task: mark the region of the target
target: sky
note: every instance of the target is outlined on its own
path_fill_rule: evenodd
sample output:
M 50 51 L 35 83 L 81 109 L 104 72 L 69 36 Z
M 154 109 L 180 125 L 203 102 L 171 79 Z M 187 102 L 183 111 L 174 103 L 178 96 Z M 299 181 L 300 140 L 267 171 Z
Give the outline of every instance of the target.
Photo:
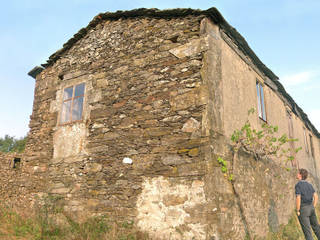
M 83 27 L 87 26 L 94 16 L 102 12 L 113 12 L 119 10 L 129 10 L 137 8 L 157 8 L 161 9 L 174 8 L 182 8 L 207 9 L 215 6 L 224 17 L 247 41 L 260 60 L 278 76 L 288 92 L 309 117 L 312 123 L 320 130 L 320 43 L 320 19 L 319 14 L 320 0 L 219 0 L 215 1 L 195 0 L 116 0 L 11 0 L 2 2 L 2 11 L 0 18 L 0 138 L 7 134 L 19 138 L 25 136 L 29 130 L 28 125 L 32 111 L 35 80 L 26 74 L 34 67 L 43 63 L 66 42 Z

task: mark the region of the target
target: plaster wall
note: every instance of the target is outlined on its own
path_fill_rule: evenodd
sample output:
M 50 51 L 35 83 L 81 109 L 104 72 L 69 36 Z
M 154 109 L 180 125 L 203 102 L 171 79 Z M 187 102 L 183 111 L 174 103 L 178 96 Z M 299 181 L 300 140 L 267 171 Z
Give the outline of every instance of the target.
M 248 118 L 248 110 L 252 108 L 257 109 L 256 80 L 263 82 L 263 79 L 241 58 L 222 38 L 221 42 L 222 54 L 221 59 L 222 73 L 223 91 L 224 131 L 226 136 L 229 137 L 232 135 L 233 131 L 242 127 Z M 250 116 L 250 120 L 254 125 L 255 127 L 259 126 L 260 121 L 257 115 L 257 110 L 255 114 Z
M 294 194 L 292 189 L 295 183 L 295 175 L 293 170 L 291 173 L 286 173 L 282 166 L 290 167 L 295 170 L 295 166 L 290 163 L 281 162 L 277 159 L 268 163 L 254 163 L 249 156 L 242 155 L 236 162 L 234 166 L 235 181 L 234 186 L 235 192 L 239 194 L 239 200 L 242 205 L 243 216 L 248 225 L 248 231 L 253 235 L 262 237 L 266 235 L 269 229 L 262 227 L 268 225 L 270 229 L 276 230 L 280 224 L 286 224 L 294 206 Z M 285 100 L 265 82 L 265 76 L 255 68 L 247 57 L 242 54 L 232 42 L 222 32 L 215 46 L 220 48 L 221 72 L 222 100 L 223 106 L 221 116 L 223 120 L 222 131 L 226 138 L 224 143 L 228 144 L 231 135 L 235 129 L 240 129 L 244 124 L 248 117 L 248 110 L 253 107 L 257 110 L 257 104 L 256 81 L 262 82 L 264 88 L 265 102 L 267 119 L 267 123 L 279 127 L 278 137 L 284 134 L 289 135 L 289 119 L 287 114 L 288 108 Z M 313 177 L 309 177 L 311 181 L 317 182 L 317 173 L 319 170 L 317 163 L 319 156 L 317 150 L 315 150 L 315 160 L 311 159 L 306 153 L 304 145 L 303 128 L 305 124 L 300 118 L 291 113 L 293 124 L 293 138 L 299 138 L 299 141 L 294 143 L 295 148 L 302 146 L 303 148 L 296 156 L 299 165 L 308 169 Z M 249 117 L 249 119 L 255 128 L 259 128 L 263 121 L 258 116 L 257 112 Z M 230 157 L 220 146 L 218 154 L 226 159 Z M 273 181 L 276 176 L 283 181 L 282 186 L 280 182 Z M 287 199 L 277 193 L 278 192 L 286 192 Z M 288 208 L 284 211 L 282 207 L 284 203 Z M 287 143 L 285 147 L 291 147 Z M 312 139 L 317 139 L 314 135 Z
M 249 117 L 250 122 L 258 129 L 263 122 L 258 116 L 257 109 L 257 104 L 256 81 L 264 82 L 265 76 L 254 68 L 249 60 L 244 61 L 245 57 L 240 53 L 233 50 L 237 47 L 226 41 L 222 41 L 222 64 L 223 100 L 224 132 L 227 137 L 231 136 L 234 130 L 240 129 L 248 118 L 248 110 L 254 107 L 257 112 Z M 295 148 L 302 147 L 302 150 L 297 153 L 296 158 L 301 167 L 307 168 L 315 177 L 319 170 L 317 164 L 320 158 L 319 152 L 319 148 L 316 147 L 319 140 L 305 125 L 303 121 L 291 111 L 285 100 L 276 92 L 265 83 L 264 88 L 266 115 L 268 124 L 279 127 L 278 137 L 285 133 L 289 137 L 289 118 L 287 112 L 289 111 L 292 117 L 293 129 L 293 137 L 299 140 L 293 144 Z M 314 157 L 311 156 L 310 145 L 310 134 L 312 136 L 314 149 Z M 303 129 L 305 129 L 306 139 L 308 148 L 305 143 Z M 290 148 L 290 144 L 286 144 L 286 148 Z M 292 168 L 292 164 L 285 164 Z
M 320 155 L 318 149 L 316 149 L 318 138 L 311 133 L 305 125 L 298 117 L 294 117 L 294 134 L 295 138 L 298 138 L 299 140 L 296 145 L 298 147 L 302 147 L 302 150 L 298 152 L 297 157 L 297 158 L 299 162 L 299 167 L 301 168 L 305 168 L 309 170 L 313 176 L 318 177 L 320 176 L 319 173 L 320 169 L 319 168 Z M 312 137 L 314 149 L 314 156 L 313 158 L 311 154 L 310 141 L 309 135 L 313 136 Z M 306 140 L 305 138 L 306 135 Z
M 208 95 L 206 107 L 203 112 L 203 118 L 202 133 L 209 136 L 209 144 L 205 149 L 204 154 L 204 158 L 206 165 L 205 186 L 204 186 L 207 202 L 206 210 L 207 226 L 207 239 L 213 238 L 216 239 L 241 239 L 245 238 L 246 233 L 244 224 L 241 216 L 239 207 L 233 193 L 232 186 L 228 180 L 224 176 L 217 161 L 217 156 L 227 156 L 229 152 L 228 144 L 225 140 L 224 131 L 225 122 L 223 117 L 225 113 L 223 107 L 224 98 L 222 89 L 224 84 L 221 80 L 222 72 L 222 63 L 221 59 L 222 51 L 221 47 L 222 41 L 218 26 L 214 24 L 208 19 L 204 19 L 201 23 L 201 31 L 208 39 L 208 49 L 204 54 L 202 72 L 203 83 L 206 87 L 208 91 Z M 225 228 L 226 224 L 233 227 Z

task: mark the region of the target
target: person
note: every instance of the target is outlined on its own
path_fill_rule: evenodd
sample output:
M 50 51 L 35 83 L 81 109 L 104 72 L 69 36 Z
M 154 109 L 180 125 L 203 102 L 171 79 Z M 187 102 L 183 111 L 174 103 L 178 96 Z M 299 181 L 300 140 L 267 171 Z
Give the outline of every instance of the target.
M 311 229 L 313 230 L 318 240 L 320 240 L 320 226 L 318 222 L 315 210 L 316 205 L 318 200 L 318 196 L 314 189 L 312 185 L 306 181 L 309 172 L 305 169 L 299 169 L 297 176 L 299 182 L 295 185 L 296 203 L 296 209 L 299 221 L 306 240 L 313 240 Z

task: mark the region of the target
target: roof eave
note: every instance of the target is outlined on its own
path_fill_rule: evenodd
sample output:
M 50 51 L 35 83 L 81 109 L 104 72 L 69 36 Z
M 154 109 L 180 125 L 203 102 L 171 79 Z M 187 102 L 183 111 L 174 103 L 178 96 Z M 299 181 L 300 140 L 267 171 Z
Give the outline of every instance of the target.
M 36 79 L 37 75 L 41 73 L 44 69 L 43 67 L 38 66 L 34 67 L 30 72 L 29 70 L 28 75 L 35 79 Z

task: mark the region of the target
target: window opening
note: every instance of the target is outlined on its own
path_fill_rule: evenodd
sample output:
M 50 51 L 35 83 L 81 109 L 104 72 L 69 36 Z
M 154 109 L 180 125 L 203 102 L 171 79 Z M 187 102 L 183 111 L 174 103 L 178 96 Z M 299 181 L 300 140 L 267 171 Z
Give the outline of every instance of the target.
M 77 85 L 69 87 L 64 89 L 63 94 L 63 99 L 62 108 L 60 116 L 60 123 L 63 124 L 81 120 L 82 119 L 83 107 L 85 88 L 85 83 L 82 83 Z
M 258 106 L 258 110 L 259 116 L 262 120 L 266 121 L 266 117 L 265 104 L 264 94 L 263 87 L 261 83 L 257 81 L 256 84 L 257 94 Z
M 292 117 L 290 113 L 287 113 L 288 119 L 288 126 L 289 138 L 294 138 L 294 134 L 293 131 L 294 133 L 293 124 Z
M 15 169 L 19 169 L 20 168 L 21 158 L 14 158 L 13 163 L 13 168 Z
M 304 137 L 305 149 L 308 154 L 309 152 L 309 148 L 307 139 L 306 130 L 307 129 L 303 128 Z
M 311 134 L 309 134 L 310 145 L 311 153 L 312 157 L 314 158 L 314 151 L 313 142 Z

